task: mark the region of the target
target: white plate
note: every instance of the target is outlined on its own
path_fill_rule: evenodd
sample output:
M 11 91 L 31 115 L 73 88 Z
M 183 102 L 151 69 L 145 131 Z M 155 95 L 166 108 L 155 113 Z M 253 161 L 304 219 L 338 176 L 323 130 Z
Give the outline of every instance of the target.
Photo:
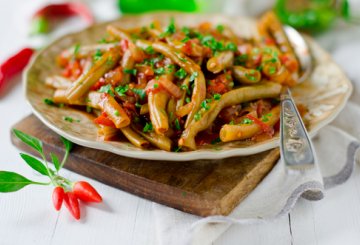
M 57 133 L 80 145 L 110 152 L 129 157 L 153 160 L 184 161 L 200 159 L 219 159 L 228 157 L 249 155 L 265 151 L 279 146 L 279 137 L 274 137 L 273 139 L 257 143 L 243 142 L 235 142 L 203 147 L 195 151 L 174 153 L 160 150 L 143 150 L 136 147 L 127 142 L 105 142 L 96 140 L 97 129 L 91 117 L 80 111 L 67 108 L 57 108 L 44 104 L 43 99 L 52 97 L 53 90 L 45 86 L 44 81 L 45 77 L 61 72 L 55 63 L 55 57 L 63 50 L 76 43 L 85 44 L 94 43 L 103 37 L 105 33 L 105 27 L 110 22 L 95 25 L 80 32 L 67 35 L 55 41 L 41 51 L 33 58 L 24 75 L 25 95 L 32 108 L 35 115 L 46 125 Z M 352 92 L 352 84 L 337 65 L 333 62 L 331 58 L 313 39 L 306 37 L 314 57 L 314 69 L 310 79 L 292 89 L 295 100 L 309 108 L 306 118 L 308 122 L 309 135 L 313 136 L 321 128 L 328 124 L 337 116 L 344 106 Z M 257 35 L 255 21 L 251 19 L 240 17 L 229 17 L 218 15 L 202 15 L 171 13 L 158 13 L 134 16 L 126 16 L 112 22 L 127 28 L 149 25 L 153 19 L 159 20 L 166 26 L 170 17 L 174 17 L 178 25 L 191 25 L 205 21 L 209 21 L 215 24 L 228 24 L 238 35 L 248 37 Z M 81 123 L 63 121 L 63 116 L 70 116 L 76 119 L 80 119 Z

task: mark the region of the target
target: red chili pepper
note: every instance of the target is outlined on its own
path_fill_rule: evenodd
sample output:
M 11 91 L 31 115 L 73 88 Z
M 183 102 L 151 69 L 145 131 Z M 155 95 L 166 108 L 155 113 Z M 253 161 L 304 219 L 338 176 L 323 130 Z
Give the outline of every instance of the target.
M 55 209 L 58 211 L 60 210 L 63 202 L 65 193 L 63 188 L 59 186 L 57 186 L 53 191 L 52 198 Z
M 33 16 L 33 28 L 34 28 L 32 32 L 36 34 L 39 33 L 43 33 L 47 32 L 48 27 L 47 21 L 49 18 L 56 17 L 65 17 L 77 15 L 79 16 L 89 25 L 94 23 L 94 18 L 91 12 L 85 4 L 78 2 L 67 2 L 69 3 L 50 4 L 43 7 L 36 12 Z
M 91 185 L 87 182 L 83 181 L 80 181 L 76 182 L 73 188 L 73 192 L 76 196 L 78 198 L 82 201 L 87 202 L 98 202 L 96 203 L 102 202 L 102 198 L 92 185 L 91 187 Z
M 34 50 L 30 48 L 24 48 L 3 62 L 0 66 L 0 89 L 12 78 L 17 74 L 21 72 L 26 66 L 28 63 L 34 52 Z
M 73 192 L 66 192 L 64 196 L 65 205 L 66 207 L 75 219 L 79 220 L 80 218 L 80 212 L 79 203 L 78 199 Z
M 274 131 L 273 128 L 272 128 L 268 125 L 257 118 L 255 117 L 250 114 L 246 115 L 247 118 L 251 120 L 255 123 L 260 126 L 263 132 L 267 133 L 272 135 Z

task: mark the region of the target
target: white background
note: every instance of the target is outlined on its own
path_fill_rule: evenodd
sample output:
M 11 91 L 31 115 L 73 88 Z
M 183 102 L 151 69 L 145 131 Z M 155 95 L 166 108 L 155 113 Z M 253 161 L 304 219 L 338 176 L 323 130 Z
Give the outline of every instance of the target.
M 64 170 L 62 174 L 74 180 L 84 179 L 92 182 L 104 198 L 104 203 L 99 205 L 89 205 L 82 208 L 82 221 L 75 221 L 64 208 L 59 213 L 54 211 L 51 201 L 52 188 L 37 186 L 29 186 L 18 192 L 0 195 L 0 244 L 139 244 L 158 244 L 151 202 Z M 327 244 L 360 244 L 360 172 L 357 166 L 352 177 L 344 184 L 326 192 L 325 198 L 320 202 L 299 201 L 290 215 L 266 224 L 243 226 L 233 226 L 212 244 L 218 245 L 247 244 Z M 41 180 L 42 178 L 25 165 L 18 154 L 18 150 L 11 145 L 9 138 L 10 126 L 30 113 L 30 108 L 24 100 L 20 79 L 15 79 L 12 86 L 6 90 L 6 94 L 0 94 L 0 169 L 19 172 L 31 179 Z M 12 0 L 0 0 L 0 61 L 23 46 L 35 42 L 27 38 L 28 16 L 40 1 Z M 360 56 L 359 46 L 352 45 L 360 40 L 360 28 L 351 27 L 341 25 L 336 35 L 325 34 L 318 37 L 322 45 L 334 54 L 334 58 L 343 66 L 352 79 L 360 80 L 359 63 L 347 62 L 355 55 Z M 97 13 L 103 13 L 100 19 L 110 19 L 117 14 L 110 4 L 103 4 L 99 1 L 92 1 L 92 6 L 96 7 Z M 75 21 L 70 23 L 72 31 L 82 27 L 81 23 Z M 350 45 L 358 47 L 351 52 L 343 52 Z M 58 35 L 65 30 L 60 29 L 53 35 Z

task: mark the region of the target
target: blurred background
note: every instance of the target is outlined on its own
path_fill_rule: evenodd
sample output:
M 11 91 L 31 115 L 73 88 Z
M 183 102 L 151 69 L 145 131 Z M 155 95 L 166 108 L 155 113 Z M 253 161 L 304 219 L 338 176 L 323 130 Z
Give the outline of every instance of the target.
M 0 49 L 0 64 L 26 46 L 37 49 L 41 48 L 56 38 L 70 32 L 76 32 L 95 22 L 109 21 L 117 18 L 124 14 L 139 14 L 154 11 L 178 11 L 194 13 L 221 13 L 227 15 L 239 15 L 255 17 L 270 9 L 274 10 L 282 22 L 315 37 L 320 44 L 330 52 L 346 43 L 346 46 L 356 45 L 360 39 L 360 0 L 79 0 L 75 1 L 57 0 L 14 0 L 10 1 L 0 0 L 0 30 L 2 34 L 0 41 Z M 69 12 L 53 5 L 61 5 L 68 4 Z M 0 88 L 0 98 L 3 93 Z

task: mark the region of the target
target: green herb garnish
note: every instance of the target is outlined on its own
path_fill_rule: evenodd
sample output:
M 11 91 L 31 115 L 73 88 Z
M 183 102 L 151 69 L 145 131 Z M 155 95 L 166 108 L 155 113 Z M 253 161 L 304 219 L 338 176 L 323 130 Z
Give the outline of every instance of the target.
M 152 123 L 146 123 L 143 129 L 143 132 L 146 133 L 153 130 L 153 128 Z
M 180 122 L 179 121 L 177 117 L 175 120 L 175 122 L 174 120 L 176 130 L 181 130 Z
M 165 74 L 165 68 L 164 67 L 160 67 L 156 69 L 155 68 L 154 73 L 158 75 L 162 75 Z
M 190 77 L 189 81 L 191 82 L 195 80 L 195 79 L 198 75 L 198 72 L 193 72 Z
M 101 87 L 100 88 L 98 91 L 98 92 L 105 93 L 106 93 L 113 97 L 115 96 L 113 91 L 112 90 L 111 84 L 107 84 L 109 85 L 104 85 Z
M 137 73 L 137 70 L 135 69 L 126 69 L 125 67 L 124 71 L 125 73 L 134 75 L 134 77 Z
M 176 71 L 174 75 L 178 78 L 180 79 L 184 79 L 187 75 L 186 71 L 182 68 L 181 68 L 177 71 Z
M 100 49 L 97 49 L 94 55 L 93 56 L 94 61 L 99 61 L 97 60 L 101 59 L 102 55 L 102 53 Z
M 144 99 L 146 95 L 146 91 L 143 89 L 133 88 L 132 90 L 135 94 L 139 95 L 140 99 L 142 100 Z
M 155 52 L 155 51 L 152 46 L 149 46 L 143 50 L 148 54 L 154 54 Z
M 220 100 L 221 99 L 221 95 L 219 94 L 214 94 L 213 97 L 215 100 Z
M 195 121 L 199 121 L 201 118 L 201 116 L 199 112 L 197 112 L 194 116 Z
M 120 96 L 126 96 L 126 93 L 129 89 L 129 85 L 127 84 L 123 86 L 119 86 L 115 88 L 115 92 Z

